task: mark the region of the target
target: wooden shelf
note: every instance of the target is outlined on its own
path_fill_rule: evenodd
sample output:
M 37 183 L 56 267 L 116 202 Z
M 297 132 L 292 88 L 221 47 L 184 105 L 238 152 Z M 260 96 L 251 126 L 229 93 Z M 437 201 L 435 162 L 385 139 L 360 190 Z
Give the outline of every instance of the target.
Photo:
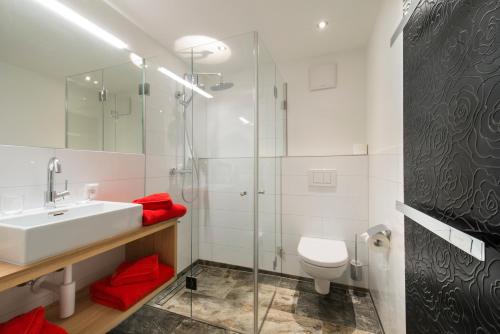
M 84 289 L 77 294 L 76 310 L 74 315 L 66 319 L 58 319 L 58 304 L 56 303 L 50 306 L 46 309 L 46 316 L 48 320 L 66 329 L 71 334 L 103 334 L 109 331 L 135 312 L 141 307 L 166 287 L 176 280 L 176 276 L 145 297 L 139 302 L 126 311 L 120 311 L 98 304 L 92 302 L 88 294 L 88 289 Z
M 162 246 L 157 243 L 162 240 L 163 248 L 159 251 L 162 262 L 170 265 L 176 269 L 176 231 L 177 219 L 167 221 L 138 229 L 114 237 L 108 238 L 98 242 L 48 258 L 30 265 L 21 266 L 0 262 L 0 292 L 58 270 L 68 265 L 73 264 L 116 248 L 127 244 L 127 260 L 142 255 L 146 255 L 158 250 Z M 143 238 L 154 245 L 147 248 L 147 252 L 138 250 L 138 247 L 145 247 L 143 240 L 138 240 Z M 167 231 L 170 227 L 175 227 L 171 230 Z M 168 247 L 163 247 L 166 243 Z

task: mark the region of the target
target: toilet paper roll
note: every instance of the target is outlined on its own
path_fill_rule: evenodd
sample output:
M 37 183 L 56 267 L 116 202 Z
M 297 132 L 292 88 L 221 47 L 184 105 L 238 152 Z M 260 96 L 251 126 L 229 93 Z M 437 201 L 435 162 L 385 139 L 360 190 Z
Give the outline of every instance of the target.
M 378 234 L 369 239 L 369 242 L 370 248 L 376 251 L 381 251 L 389 248 L 390 244 L 390 240 L 382 234 Z
M 390 244 L 390 240 L 382 233 L 378 233 L 370 237 L 368 233 L 364 232 L 366 233 L 363 233 L 359 236 L 361 240 L 362 240 L 368 244 L 370 248 L 377 251 L 389 248 Z

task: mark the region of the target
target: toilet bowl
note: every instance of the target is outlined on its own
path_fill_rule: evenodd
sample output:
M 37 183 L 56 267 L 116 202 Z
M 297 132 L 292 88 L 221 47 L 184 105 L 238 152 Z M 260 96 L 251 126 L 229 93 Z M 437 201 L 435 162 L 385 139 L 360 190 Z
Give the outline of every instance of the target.
M 330 281 L 342 276 L 347 267 L 348 257 L 347 249 L 344 241 L 317 238 L 301 237 L 297 250 L 300 257 L 300 261 L 302 270 L 313 278 L 315 283 L 315 290 L 321 294 L 328 294 L 330 287 Z

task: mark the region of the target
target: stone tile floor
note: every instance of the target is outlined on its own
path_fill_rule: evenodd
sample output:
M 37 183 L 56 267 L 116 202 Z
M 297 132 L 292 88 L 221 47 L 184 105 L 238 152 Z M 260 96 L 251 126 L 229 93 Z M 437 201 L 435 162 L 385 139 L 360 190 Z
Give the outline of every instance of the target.
M 232 334 L 233 332 L 201 322 L 173 313 L 164 311 L 160 309 L 146 305 L 107 334 L 191 334 L 195 333 L 206 334 Z
M 113 330 L 112 334 L 158 333 L 251 333 L 253 324 L 253 273 L 227 268 L 202 265 L 197 267 L 198 289 L 191 295 L 190 291 L 182 287 L 167 294 L 161 293 L 146 306 Z M 329 295 L 324 296 L 315 293 L 313 282 L 259 274 L 259 320 L 266 319 L 259 333 L 327 333 L 378 334 L 383 333 L 377 314 L 370 295 L 367 291 L 333 286 Z M 203 322 L 198 322 L 189 319 L 191 301 L 193 318 Z M 206 325 L 205 321 L 216 326 Z

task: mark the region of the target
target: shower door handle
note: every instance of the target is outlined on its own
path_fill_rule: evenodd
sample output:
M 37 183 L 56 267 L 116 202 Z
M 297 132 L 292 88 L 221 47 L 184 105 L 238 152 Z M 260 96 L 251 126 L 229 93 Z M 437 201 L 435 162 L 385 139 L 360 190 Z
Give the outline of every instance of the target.
M 258 191 L 258 194 L 265 194 L 265 190 L 260 190 L 262 191 Z

